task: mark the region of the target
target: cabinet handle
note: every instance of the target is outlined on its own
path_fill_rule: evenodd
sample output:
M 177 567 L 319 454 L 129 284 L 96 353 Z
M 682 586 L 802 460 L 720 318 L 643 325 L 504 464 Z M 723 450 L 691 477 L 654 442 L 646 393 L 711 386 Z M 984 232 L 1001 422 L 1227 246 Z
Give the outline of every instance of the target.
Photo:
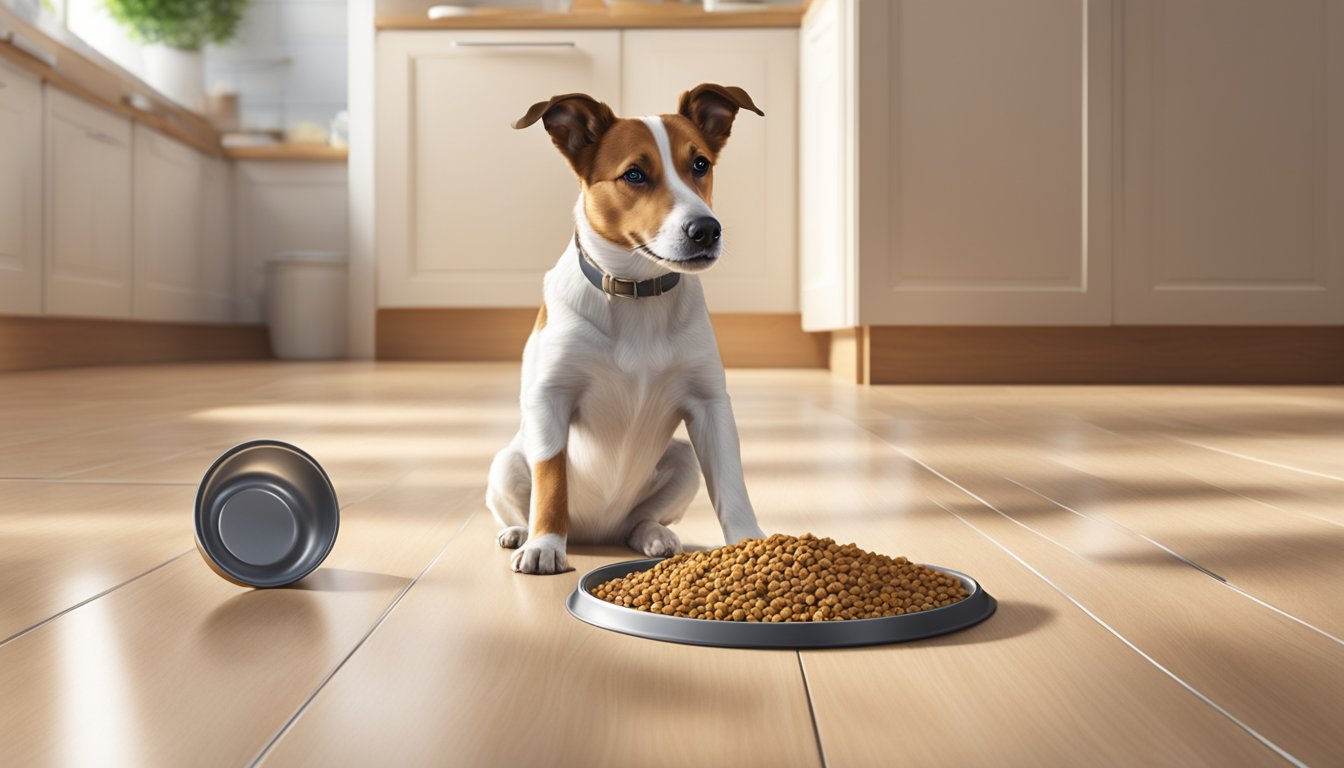
M 572 41 L 453 41 L 451 46 L 466 48 L 497 48 L 501 47 L 566 48 L 573 48 L 577 44 Z
M 112 146 L 122 146 L 122 143 L 114 137 L 100 131 L 86 130 L 85 133 L 86 137 L 96 142 Z

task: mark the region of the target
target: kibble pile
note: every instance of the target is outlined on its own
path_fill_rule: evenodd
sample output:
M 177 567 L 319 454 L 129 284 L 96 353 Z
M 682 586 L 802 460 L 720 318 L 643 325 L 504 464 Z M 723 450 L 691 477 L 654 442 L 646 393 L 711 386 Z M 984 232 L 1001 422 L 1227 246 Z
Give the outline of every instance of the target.
M 808 534 L 798 537 L 776 534 L 764 539 L 753 539 L 712 550 L 678 554 L 647 570 L 600 584 L 591 591 L 598 599 L 642 611 L 687 618 L 756 622 L 817 621 L 860 619 L 894 616 L 946 606 L 969 596 L 960 580 L 901 558 L 892 558 Z

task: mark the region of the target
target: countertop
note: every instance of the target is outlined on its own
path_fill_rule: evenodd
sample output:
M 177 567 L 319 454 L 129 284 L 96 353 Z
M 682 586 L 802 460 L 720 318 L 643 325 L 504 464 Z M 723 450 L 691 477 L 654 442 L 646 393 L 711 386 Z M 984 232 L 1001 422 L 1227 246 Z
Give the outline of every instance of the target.
M 699 4 L 628 2 L 608 6 L 600 0 L 574 0 L 572 10 L 562 13 L 528 9 L 480 9 L 469 16 L 429 19 L 427 9 L 436 4 L 436 0 L 377 0 L 375 24 L 380 29 L 521 29 L 696 28 L 798 27 L 811 0 L 805 0 L 794 6 L 777 6 L 751 11 L 707 12 Z
M 271 145 L 224 147 L 224 153 L 229 159 L 240 161 L 313 162 L 345 162 L 348 158 L 348 149 L 344 147 L 336 147 L 328 145 L 296 143 L 280 143 Z
M 60 89 L 103 108 L 149 126 L 212 156 L 223 157 L 219 133 L 202 115 L 182 107 L 164 97 L 144 82 L 98 53 L 69 32 L 39 18 L 29 20 L 6 4 L 0 4 L 0 58 Z M 55 64 L 24 51 L 11 41 L 12 34 Z

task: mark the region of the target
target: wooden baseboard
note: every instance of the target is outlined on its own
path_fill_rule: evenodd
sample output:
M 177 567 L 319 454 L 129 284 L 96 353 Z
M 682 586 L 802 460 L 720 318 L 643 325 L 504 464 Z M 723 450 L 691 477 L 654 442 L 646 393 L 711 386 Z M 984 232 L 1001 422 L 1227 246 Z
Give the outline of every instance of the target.
M 494 361 L 518 361 L 537 314 L 536 308 L 436 308 L 432 309 L 380 309 L 376 316 L 376 359 L 381 360 Z M 802 332 L 800 315 L 793 313 L 711 314 L 724 365 L 734 367 L 827 368 L 830 342 L 828 334 Z
M 835 377 L 843 381 L 860 384 L 865 383 L 867 379 L 867 346 L 865 342 L 865 327 L 833 330 L 831 336 L 829 363 L 830 370 Z
M 882 384 L 1344 384 L 1344 327 L 1120 326 L 1090 327 L 964 327 L 872 326 L 864 329 L 863 340 L 868 360 L 865 383 Z
M 272 357 L 265 325 L 193 324 L 55 317 L 0 316 L 0 372 L 95 365 L 260 359 Z

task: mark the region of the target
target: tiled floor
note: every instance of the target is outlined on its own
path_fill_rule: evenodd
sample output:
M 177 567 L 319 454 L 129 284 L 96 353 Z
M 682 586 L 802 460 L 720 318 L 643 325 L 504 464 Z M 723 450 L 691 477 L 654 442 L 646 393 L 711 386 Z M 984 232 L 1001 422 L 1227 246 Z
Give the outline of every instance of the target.
M 52 371 L 0 376 L 0 765 L 734 765 L 1339 765 L 1344 754 L 1344 597 L 1344 389 L 1224 387 L 855 387 L 816 372 L 730 371 L 749 486 L 766 530 L 825 535 L 973 573 L 1001 603 L 994 618 L 963 633 L 899 646 L 800 653 L 724 650 L 656 643 L 598 630 L 569 618 L 561 603 L 583 570 L 633 554 L 618 547 L 576 548 L 573 572 L 549 578 L 511 574 L 482 501 L 487 463 L 516 427 L 517 367 L 504 365 L 245 364 Z M 340 541 L 322 568 L 295 588 L 247 592 L 216 577 L 193 552 L 191 506 L 199 474 L 228 445 L 263 436 L 299 443 L 326 465 L 343 503 Z M 718 529 L 703 491 L 679 529 L 687 542 L 714 546 Z

